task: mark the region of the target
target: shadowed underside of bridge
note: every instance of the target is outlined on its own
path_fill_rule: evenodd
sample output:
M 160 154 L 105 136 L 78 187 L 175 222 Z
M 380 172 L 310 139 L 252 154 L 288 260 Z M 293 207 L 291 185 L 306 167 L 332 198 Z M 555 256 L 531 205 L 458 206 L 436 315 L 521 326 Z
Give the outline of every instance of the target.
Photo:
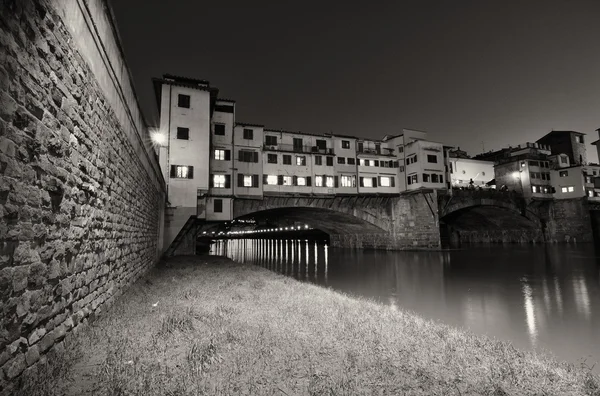
M 540 223 L 523 216 L 512 208 L 493 206 L 475 206 L 457 210 L 441 218 L 440 223 L 442 238 L 445 241 L 449 239 L 450 243 L 454 245 L 462 243 L 515 243 L 544 242 L 544 237 Z

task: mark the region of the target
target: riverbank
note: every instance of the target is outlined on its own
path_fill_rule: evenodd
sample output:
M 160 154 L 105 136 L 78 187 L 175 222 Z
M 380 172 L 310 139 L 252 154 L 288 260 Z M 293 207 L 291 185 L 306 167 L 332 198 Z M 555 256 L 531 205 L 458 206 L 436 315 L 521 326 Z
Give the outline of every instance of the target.
M 39 369 L 37 379 L 31 379 L 22 394 L 73 395 L 95 394 L 100 395 L 130 394 L 157 395 L 238 394 L 257 395 L 420 394 L 491 395 L 600 395 L 600 379 L 586 371 L 545 356 L 517 350 L 507 343 L 496 341 L 422 319 L 417 316 L 361 299 L 352 298 L 330 290 L 299 282 L 256 266 L 240 265 L 220 256 L 176 257 L 160 266 L 135 284 L 98 320 L 71 340 L 62 358 L 51 360 L 53 366 Z

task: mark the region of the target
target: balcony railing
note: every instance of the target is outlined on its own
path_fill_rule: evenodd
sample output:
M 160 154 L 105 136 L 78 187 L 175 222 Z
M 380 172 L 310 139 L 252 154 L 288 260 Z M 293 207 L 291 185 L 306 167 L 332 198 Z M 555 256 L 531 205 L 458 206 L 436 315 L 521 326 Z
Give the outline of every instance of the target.
M 363 148 L 362 150 L 358 150 L 356 154 L 366 154 L 380 156 L 389 156 L 393 157 L 394 155 L 393 150 L 391 149 L 383 149 L 379 150 L 379 151 L 375 149 Z
M 334 153 L 332 148 L 323 148 L 316 146 L 300 146 L 291 144 L 265 145 L 263 146 L 263 150 L 268 151 L 283 151 L 287 152 L 308 153 L 316 154 L 333 155 Z

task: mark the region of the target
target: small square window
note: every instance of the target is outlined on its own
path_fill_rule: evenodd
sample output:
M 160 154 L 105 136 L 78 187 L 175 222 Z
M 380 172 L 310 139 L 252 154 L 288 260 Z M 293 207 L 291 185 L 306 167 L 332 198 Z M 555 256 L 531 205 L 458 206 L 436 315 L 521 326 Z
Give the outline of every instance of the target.
M 326 165 L 329 166 L 333 166 L 333 157 L 328 157 L 330 156 L 326 157 Z
M 390 177 L 380 177 L 380 185 L 383 187 L 390 187 L 391 183 L 390 181 Z
M 177 127 L 177 139 L 185 140 L 189 140 L 189 128 L 179 127 Z
M 342 148 L 345 149 L 350 149 L 350 141 L 346 140 L 342 140 Z
M 277 146 L 278 142 L 277 141 L 277 136 L 271 136 L 267 135 L 266 137 L 265 135 L 265 145 L 270 146 Z
M 252 187 L 252 176 L 250 175 L 244 175 L 243 180 L 243 186 L 246 187 Z
M 223 124 L 215 124 L 214 127 L 214 134 L 217 135 L 224 136 L 225 134 L 225 125 Z
M 427 159 L 428 163 L 435 163 L 439 162 L 437 160 L 437 156 L 435 155 L 427 155 Z
M 355 165 L 355 158 L 349 157 L 347 159 L 347 164 L 350 165 Z
M 304 177 L 297 177 L 297 185 L 300 186 L 306 186 L 306 178 Z
M 277 185 L 278 179 L 276 175 L 268 175 L 266 180 L 268 185 Z
M 277 164 L 277 154 L 268 154 L 267 158 L 267 162 L 273 164 Z
M 190 108 L 190 96 L 188 95 L 179 94 L 178 97 L 178 107 L 185 108 Z
M 315 157 L 315 165 L 320 165 L 318 166 L 322 165 L 322 156 L 318 155 L 316 156 Z
M 306 164 L 306 157 L 304 156 L 296 156 L 296 165 L 301 166 L 305 166 Z
M 243 139 L 252 140 L 253 140 L 253 130 L 251 129 L 243 129 Z
M 345 164 L 345 157 L 337 157 L 337 163 L 340 164 Z
M 292 176 L 283 176 L 283 185 L 286 186 L 292 186 L 293 184 L 293 180 Z
M 326 179 L 326 186 L 330 188 L 334 187 L 334 178 L 331 176 L 327 176 Z
M 291 165 L 291 155 L 283 155 L 283 164 L 286 165 Z
M 217 160 L 225 160 L 225 150 L 220 149 L 216 149 L 215 151 L 214 149 L 214 159 Z

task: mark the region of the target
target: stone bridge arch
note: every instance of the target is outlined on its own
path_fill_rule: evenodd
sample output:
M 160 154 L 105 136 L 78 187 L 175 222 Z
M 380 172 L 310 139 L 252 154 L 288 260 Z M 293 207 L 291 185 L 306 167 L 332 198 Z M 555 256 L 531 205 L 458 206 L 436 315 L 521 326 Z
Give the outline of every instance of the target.
M 451 194 L 440 195 L 438 212 L 440 216 L 440 229 L 442 241 L 454 245 L 466 242 L 475 243 L 512 243 L 516 242 L 527 243 L 544 242 L 544 223 L 534 206 L 528 205 L 522 197 L 512 192 L 502 192 L 494 190 L 454 190 Z

